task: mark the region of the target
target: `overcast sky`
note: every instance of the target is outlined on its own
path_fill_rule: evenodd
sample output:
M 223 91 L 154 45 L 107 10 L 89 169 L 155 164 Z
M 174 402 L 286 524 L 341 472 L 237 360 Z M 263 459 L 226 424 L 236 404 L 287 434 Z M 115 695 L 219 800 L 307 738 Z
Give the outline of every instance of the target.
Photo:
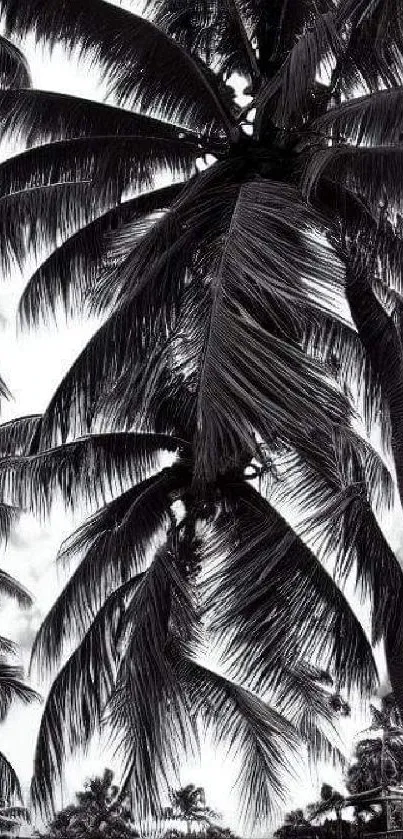
M 2 420 L 43 411 L 60 379 L 94 329 L 94 323 L 83 322 L 64 324 L 62 319 L 58 325 L 32 332 L 16 335 L 15 310 L 24 281 L 23 277 L 16 275 L 0 284 L 0 310 L 6 319 L 0 332 L 0 371 L 13 393 L 14 400 L 3 406 Z M 55 572 L 54 557 L 61 542 L 76 523 L 58 507 L 50 522 L 41 523 L 25 515 L 10 542 L 1 564 L 25 584 L 36 598 L 34 608 L 25 613 L 8 604 L 2 604 L 0 615 L 0 633 L 10 636 L 20 644 L 22 659 L 27 663 L 34 634 L 63 583 Z M 56 49 L 52 57 L 28 39 L 23 46 L 31 66 L 35 88 L 51 89 L 102 100 L 103 90 L 97 84 L 97 74 L 88 68 L 78 67 L 76 61 L 67 58 L 61 49 Z M 210 747 L 206 747 L 200 765 L 183 767 L 181 782 L 202 783 L 206 789 L 208 801 L 213 808 L 222 812 L 226 823 L 237 829 L 236 798 L 231 791 L 234 767 L 224 765 L 221 756 L 216 756 Z M 40 706 L 25 708 L 15 708 L 0 731 L 0 746 L 15 766 L 26 790 L 31 776 L 34 746 L 41 713 Z M 65 805 L 70 799 L 73 791 L 78 788 L 89 774 L 115 762 L 100 744 L 94 744 L 89 755 L 79 757 L 68 765 L 62 795 Z M 299 806 L 315 798 L 318 792 L 318 779 L 305 772 L 292 783 L 289 806 Z M 353 732 L 366 724 L 358 709 L 345 725 L 346 742 L 351 745 Z M 327 768 L 320 779 L 341 784 L 341 778 Z M 33 676 L 33 686 L 38 686 Z M 39 690 L 46 691 L 42 684 Z

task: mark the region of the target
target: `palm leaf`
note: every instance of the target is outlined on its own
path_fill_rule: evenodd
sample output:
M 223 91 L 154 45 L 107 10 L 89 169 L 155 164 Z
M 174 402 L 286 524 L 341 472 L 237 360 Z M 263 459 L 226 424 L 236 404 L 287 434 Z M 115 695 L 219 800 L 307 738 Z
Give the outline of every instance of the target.
M 231 136 L 237 129 L 224 108 L 220 92 L 212 77 L 206 73 L 204 67 L 150 21 L 100 0 L 90 0 L 84 6 L 77 0 L 70 2 L 68 10 L 55 2 L 49 15 L 49 4 L 43 0 L 38 0 L 28 9 L 22 10 L 15 0 L 5 0 L 2 4 L 8 32 L 16 30 L 21 34 L 34 30 L 38 39 L 47 39 L 54 43 L 61 39 L 72 48 L 78 46 L 85 53 L 89 53 L 92 61 L 99 63 L 109 83 L 110 92 L 114 94 L 120 103 L 136 103 L 137 108 L 146 111 L 153 108 L 164 119 L 219 132 L 225 131 Z
M 17 88 L 29 88 L 31 84 L 31 80 L 28 66 L 25 57 L 19 48 L 14 45 L 7 39 L 2 36 L 0 38 L 0 89 Z
M 398 145 L 402 138 L 401 123 L 401 114 L 403 102 L 403 88 L 381 90 L 369 95 L 348 100 L 337 107 L 331 109 L 314 123 L 313 128 L 325 132 L 329 137 L 334 132 L 347 141 L 356 145 L 371 146 L 380 146 L 385 144 Z
M 150 214 L 168 207 L 183 188 L 182 184 L 175 184 L 137 196 L 106 212 L 79 230 L 58 247 L 36 271 L 30 279 L 22 295 L 19 305 L 19 317 L 23 324 L 37 324 L 40 317 L 56 316 L 57 308 L 59 304 L 69 313 L 81 312 L 90 295 L 96 300 L 96 280 L 103 269 L 110 264 L 110 238 L 116 230 L 129 221 L 139 225 L 138 235 L 142 234 Z M 136 233 L 133 229 L 133 248 Z
M 3 595 L 16 601 L 20 607 L 29 608 L 32 604 L 32 598 L 28 591 L 15 579 L 4 571 L 0 569 L 0 593 Z
M 331 706 L 329 692 L 323 684 L 322 671 L 303 660 L 290 667 L 284 662 L 278 673 L 277 680 L 272 687 L 274 694 L 276 706 L 281 713 L 292 722 L 306 746 L 309 761 L 315 763 L 322 760 L 331 761 L 336 765 L 343 767 L 345 763 L 345 756 L 342 752 L 340 738 L 335 725 L 334 714 Z
M 66 542 L 59 553 L 59 559 L 66 561 L 77 555 L 81 557 L 80 563 L 54 604 L 40 627 L 33 646 L 32 655 L 40 671 L 57 664 L 65 644 L 71 643 L 72 637 L 82 638 L 94 617 L 111 591 L 145 567 L 148 553 L 153 542 L 170 522 L 171 504 L 181 489 L 189 483 L 190 477 L 183 468 L 171 467 L 144 481 L 109 503 L 84 523 Z
M 320 103 L 320 88 L 315 84 L 319 69 L 330 68 L 333 60 L 341 51 L 342 43 L 333 12 L 329 12 L 316 18 L 313 26 L 302 34 L 288 54 L 284 63 L 276 75 L 263 86 L 257 98 L 257 104 L 261 120 L 265 113 L 272 115 L 277 125 L 282 128 L 301 123 L 305 114 L 315 103 L 314 91 Z
M 85 746 L 95 731 L 100 727 L 103 710 L 113 688 L 116 670 L 116 635 L 120 615 L 127 599 L 133 596 L 142 579 L 141 575 L 122 585 L 110 596 L 97 615 L 79 646 L 71 655 L 54 681 L 45 704 L 37 740 L 34 763 L 34 774 L 31 786 L 32 802 L 49 816 L 54 808 L 54 785 L 60 780 L 65 756 Z
M 240 756 L 241 767 L 236 782 L 239 792 L 242 818 L 250 828 L 265 822 L 275 814 L 278 800 L 283 800 L 283 788 L 284 772 L 289 762 L 291 749 L 297 745 L 297 735 L 295 729 L 284 717 L 248 690 L 205 667 L 188 657 L 175 651 L 174 666 L 179 670 L 179 681 L 189 698 L 189 707 L 203 718 L 218 745 L 225 747 L 231 757 Z
M 21 801 L 22 797 L 20 783 L 17 774 L 5 755 L 0 751 L 0 794 L 2 799 L 6 801 L 16 798 Z
M 28 456 L 4 459 L 0 464 L 0 481 L 5 492 L 18 499 L 18 506 L 37 509 L 41 513 L 47 513 L 58 490 L 66 503 L 73 508 L 84 500 L 91 504 L 98 499 L 105 502 L 105 497 L 117 489 L 125 489 L 128 483 L 142 479 L 159 465 L 162 452 L 175 452 L 184 442 L 168 435 L 125 433 L 111 433 L 88 436 L 69 443 Z
M 216 557 L 219 546 L 226 555 L 212 573 L 206 588 L 209 593 L 208 617 L 238 675 L 251 681 L 254 686 L 267 691 L 274 682 L 280 661 L 286 660 L 289 666 L 303 658 L 330 669 L 349 691 L 354 685 L 363 693 L 370 694 L 376 682 L 376 670 L 369 641 L 345 597 L 313 553 L 285 521 L 255 490 L 244 484 L 234 488 L 232 497 L 228 487 L 226 494 L 231 514 L 217 528 L 211 547 Z
M 259 76 L 258 63 L 239 7 L 236 0 L 204 0 L 200 2 L 185 0 L 164 0 L 158 3 L 153 0 L 149 0 L 146 6 L 146 11 L 151 10 L 154 23 L 174 40 L 179 42 L 189 53 L 195 53 L 209 66 L 216 71 L 218 60 L 220 72 L 228 76 L 235 72 L 244 76 L 249 76 L 255 81 Z
M 152 185 L 154 177 L 167 167 L 174 177 L 188 175 L 200 151 L 198 144 L 172 138 L 140 135 L 104 136 L 81 137 L 40 146 L 24 152 L 9 159 L 0 165 L 0 188 L 2 195 L 24 191 L 30 188 L 74 181 L 90 182 L 94 199 L 112 202 L 120 199 L 123 191 L 129 187 L 133 189 L 143 189 Z
M 0 425 L 0 451 L 1 457 L 15 456 L 23 454 L 29 450 L 32 440 L 40 428 L 42 416 L 38 414 L 37 414 L 14 419 L 9 422 Z
M 130 791 L 134 815 L 141 819 L 161 813 L 160 787 L 169 788 L 173 772 L 178 771 L 180 751 L 188 746 L 193 727 L 192 722 L 186 715 L 186 706 L 166 650 L 172 603 L 175 599 L 180 612 L 190 613 L 190 621 L 194 615 L 189 587 L 177 568 L 177 558 L 173 549 L 167 544 L 158 552 L 126 610 L 122 631 L 127 640 L 117 676 L 116 687 L 111 698 L 108 716 L 124 765 L 123 791 Z M 140 778 L 143 778 L 144 794 L 137 796 Z
M 38 694 L 23 681 L 23 672 L 21 668 L 16 666 L 10 665 L 3 660 L 0 663 L 0 719 L 4 720 L 13 702 L 18 700 L 26 704 L 34 700 L 39 700 Z
M 0 233 L 3 244 L 1 259 L 3 270 L 9 271 L 16 266 L 22 268 L 27 257 L 42 255 L 44 246 L 56 247 L 62 239 L 70 235 L 81 226 L 86 224 L 110 204 L 111 199 L 107 196 L 100 197 L 88 179 L 81 181 L 76 180 L 31 186 L 0 196 Z
M 8 90 L 0 92 L 0 125 L 15 141 L 31 146 L 67 139 L 73 139 L 83 136 L 106 135 L 110 136 L 119 135 L 156 137 L 170 139 L 188 139 L 192 142 L 198 143 L 198 138 L 186 130 L 153 118 L 109 105 L 71 95 L 35 89 L 36 90 Z
M 401 178 L 403 154 L 402 147 L 394 145 L 373 147 L 334 146 L 321 149 L 313 154 L 307 164 L 303 180 L 303 191 L 308 196 L 314 191 L 319 181 L 324 175 L 346 185 L 368 200 L 372 206 L 378 206 L 386 194 L 390 203 L 400 206 L 401 200 Z

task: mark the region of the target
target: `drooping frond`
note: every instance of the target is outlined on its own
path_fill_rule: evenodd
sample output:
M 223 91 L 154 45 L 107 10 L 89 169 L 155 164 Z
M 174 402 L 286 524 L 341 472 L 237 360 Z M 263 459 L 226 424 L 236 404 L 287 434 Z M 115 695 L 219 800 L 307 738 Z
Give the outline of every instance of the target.
M 47 512 L 54 499 L 56 492 L 60 492 L 66 504 L 73 507 L 83 501 L 93 505 L 98 500 L 104 501 L 108 493 L 127 488 L 127 484 L 142 479 L 159 465 L 163 452 L 174 452 L 183 445 L 182 441 L 168 435 L 125 433 L 112 433 L 87 436 L 69 443 L 28 456 L 3 459 L 0 463 L 0 484 L 5 491 L 17 500 L 19 507 L 36 509 L 42 514 Z
M 269 4 L 264 0 L 237 0 L 239 5 L 250 28 L 251 34 L 256 41 L 259 54 L 259 65 L 268 75 L 282 63 L 285 57 L 293 47 L 297 39 L 319 19 L 334 8 L 333 0 L 275 0 Z
M 117 741 L 124 768 L 123 791 L 131 792 L 133 814 L 140 819 L 161 814 L 161 787 L 168 789 L 172 781 L 172 774 L 178 771 L 181 751 L 188 746 L 192 738 L 193 722 L 186 714 L 185 701 L 168 654 L 167 645 L 172 605 L 175 600 L 180 612 L 194 613 L 188 583 L 179 571 L 175 552 L 168 543 L 157 554 L 126 610 L 122 630 L 126 643 L 118 672 L 115 690 L 111 698 L 108 718 Z M 141 783 L 142 795 L 137 794 Z
M 39 700 L 38 694 L 23 681 L 23 672 L 21 668 L 7 663 L 4 660 L 0 661 L 0 720 L 4 720 L 9 710 L 12 703 L 17 700 L 21 701 L 26 704 L 34 700 Z
M 10 158 L 0 165 L 0 188 L 2 196 L 36 187 L 73 181 L 90 182 L 94 201 L 107 200 L 111 203 L 121 198 L 123 191 L 129 187 L 140 190 L 152 186 L 155 176 L 167 168 L 175 178 L 189 174 L 200 151 L 199 144 L 174 138 L 140 135 L 135 135 L 83 137 L 43 145 L 29 150 Z
M 0 89 L 25 88 L 29 88 L 31 84 L 30 74 L 26 59 L 21 50 L 7 39 L 2 36 L 0 38 Z
M 180 43 L 188 52 L 197 54 L 206 64 L 217 71 L 217 65 L 221 73 L 229 75 L 234 72 L 257 81 L 259 75 L 258 62 L 237 0 L 211 0 L 180 0 L 159 2 L 148 0 L 146 11 L 150 9 L 153 21 L 171 37 Z
M 110 206 L 110 196 L 100 197 L 93 188 L 89 179 L 81 181 L 77 180 L 40 185 L 24 186 L 21 190 L 13 191 L 0 197 L 0 233 L 2 244 L 0 260 L 4 271 L 9 271 L 16 265 L 22 267 L 28 255 L 34 256 L 41 255 L 43 247 L 49 246 L 54 247 L 60 243 L 61 239 L 72 234 L 76 230 L 87 223 L 105 207 Z
M 240 756 L 240 770 L 236 782 L 239 792 L 243 821 L 250 827 L 262 824 L 272 817 L 284 793 L 284 775 L 289 765 L 291 750 L 297 743 L 297 732 L 286 718 L 245 688 L 203 666 L 175 649 L 174 666 L 178 671 L 180 683 L 188 697 L 191 712 L 197 713 L 203 719 L 218 745 L 226 749 L 229 757 Z
M 33 601 L 31 596 L 24 586 L 2 569 L 0 569 L 0 594 L 16 601 L 20 607 L 27 608 L 31 606 Z
M 92 304 L 100 308 L 95 289 L 95 281 L 104 268 L 110 267 L 110 238 L 124 223 L 138 224 L 138 235 L 141 236 L 150 214 L 166 209 L 179 194 L 184 185 L 175 184 L 142 194 L 123 203 L 100 216 L 78 231 L 52 253 L 44 263 L 38 268 L 30 279 L 22 295 L 19 305 L 19 317 L 23 324 L 36 324 L 41 317 L 45 320 L 50 316 L 56 317 L 58 304 L 68 313 L 81 312 L 91 293 Z M 133 229 L 132 248 L 135 242 L 135 230 Z
M 98 613 L 81 643 L 64 665 L 53 684 L 45 704 L 37 740 L 34 763 L 34 775 L 31 786 L 32 803 L 48 815 L 52 814 L 54 788 L 61 776 L 65 756 L 85 746 L 92 735 L 99 728 L 104 709 L 114 685 L 117 655 L 118 628 L 121 613 L 125 606 L 128 598 L 132 597 L 143 579 L 139 576 L 126 582 L 111 595 Z
M 373 206 L 377 206 L 387 198 L 392 205 L 401 206 L 403 148 L 398 145 L 359 147 L 346 145 L 342 146 L 334 146 L 320 149 L 312 155 L 306 167 L 303 182 L 303 190 L 308 197 L 314 190 L 322 176 L 341 182 L 366 198 Z
M 54 44 L 60 39 L 73 48 L 77 46 L 101 67 L 109 83 L 109 88 L 120 103 L 133 104 L 142 111 L 155 110 L 165 119 L 218 133 L 225 131 L 230 135 L 234 130 L 234 125 L 223 104 L 221 92 L 213 74 L 208 74 L 200 61 L 188 54 L 180 44 L 171 39 L 149 20 L 100 0 L 87 0 L 84 6 L 79 0 L 71 0 L 68 8 L 54 2 L 51 15 L 47 0 L 37 0 L 24 10 L 15 0 L 3 0 L 2 6 L 8 31 L 16 30 L 22 34 L 34 29 L 37 37 Z
M 347 25 L 348 36 L 344 58 L 340 68 L 342 85 L 350 91 L 357 87 L 357 83 L 362 87 L 363 83 L 369 90 L 375 91 L 384 86 L 395 86 L 402 83 L 403 25 L 402 11 L 399 0 L 365 0 L 357 3 L 353 0 L 341 0 L 337 12 L 338 24 L 343 27 Z
M 386 144 L 398 145 L 402 140 L 401 117 L 403 102 L 403 88 L 379 90 L 363 97 L 357 97 L 349 100 L 336 107 L 330 109 L 313 124 L 313 130 L 323 131 L 327 136 L 331 137 L 333 132 L 343 140 L 359 145 L 368 146 L 380 146 Z
M 30 146 L 84 136 L 111 136 L 118 135 L 141 136 L 178 139 L 188 139 L 197 144 L 198 138 L 186 130 L 153 118 L 109 105 L 71 95 L 35 89 L 31 90 L 9 90 L 0 92 L 0 129 L 6 132 L 13 140 Z
M 276 707 L 292 722 L 306 746 L 309 760 L 314 763 L 323 760 L 332 761 L 334 765 L 344 766 L 345 760 L 339 736 L 335 724 L 334 713 L 331 706 L 329 691 L 323 681 L 323 672 L 306 661 L 300 660 L 290 667 L 285 661 L 279 669 L 276 682 L 271 686 L 274 693 Z
M 231 515 L 216 527 L 216 534 L 209 550 L 216 551 L 221 547 L 223 557 L 206 584 L 210 593 L 208 613 L 212 628 L 223 642 L 229 660 L 233 661 L 238 675 L 248 679 L 260 689 L 268 690 L 276 679 L 277 669 L 283 659 L 290 665 L 301 658 L 316 661 L 322 666 L 330 668 L 340 682 L 348 690 L 355 686 L 363 693 L 370 694 L 376 683 L 376 669 L 370 644 L 360 624 L 342 592 L 313 553 L 279 514 L 251 487 L 240 485 L 231 494 L 226 489 Z
M 316 18 L 312 27 L 302 34 L 288 54 L 284 63 L 276 75 L 264 85 L 258 96 L 258 106 L 261 120 L 267 112 L 280 128 L 289 128 L 295 124 L 301 125 L 304 117 L 309 109 L 314 110 L 317 102 L 320 107 L 321 99 L 328 92 L 315 82 L 320 68 L 328 70 L 341 49 L 341 40 L 333 13 L 329 12 Z
M 5 755 L 0 751 L 0 794 L 2 799 L 8 801 L 15 798 L 22 800 L 22 797 L 20 783 L 17 774 Z
M 190 477 L 182 467 L 171 467 L 140 483 L 109 503 L 84 523 L 63 545 L 59 553 L 59 560 L 65 562 L 75 556 L 81 557 L 80 563 L 44 620 L 38 632 L 33 646 L 32 657 L 40 670 L 57 665 L 64 644 L 70 644 L 73 637 L 80 639 L 87 630 L 94 616 L 112 590 L 145 567 L 148 553 L 156 536 L 170 524 L 171 505 L 180 491 L 190 483 Z
M 17 456 L 28 452 L 33 438 L 40 428 L 41 420 L 41 415 L 37 414 L 14 419 L 0 426 L 0 457 Z

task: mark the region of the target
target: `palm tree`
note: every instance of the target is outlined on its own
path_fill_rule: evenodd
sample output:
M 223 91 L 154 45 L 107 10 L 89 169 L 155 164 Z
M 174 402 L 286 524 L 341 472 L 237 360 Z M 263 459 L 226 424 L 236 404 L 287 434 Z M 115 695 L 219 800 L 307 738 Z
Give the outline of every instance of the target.
M 1 468 L 3 488 L 19 503 L 46 513 L 56 492 L 70 505 L 103 504 L 61 549 L 61 559 L 81 559 L 40 630 L 33 652 L 41 667 L 57 666 L 74 632 L 78 645 L 56 677 L 44 710 L 35 759 L 34 801 L 48 806 L 66 754 L 87 741 L 106 716 L 120 742 L 124 759 L 123 790 L 145 790 L 136 812 L 141 817 L 159 811 L 159 783 L 168 783 L 184 744 L 197 741 L 200 717 L 221 742 L 242 753 L 239 783 L 244 812 L 253 820 L 265 820 L 281 787 L 286 752 L 298 736 L 308 743 L 312 756 L 335 753 L 325 729 L 333 714 L 320 672 L 331 668 L 338 691 L 354 687 L 370 695 L 377 678 L 371 647 L 341 588 L 354 566 L 359 587 L 371 603 L 373 641 L 384 640 L 391 680 L 399 707 L 403 709 L 402 571 L 374 515 L 392 503 L 393 482 L 383 460 L 356 430 L 356 409 L 360 407 L 368 432 L 379 419 L 394 462 L 399 496 L 403 495 L 401 300 L 401 70 L 403 19 L 398 0 L 221 0 L 148 0 L 144 17 L 101 0 L 0 0 L 8 32 L 77 49 L 97 66 L 110 85 L 108 105 L 33 89 L 2 92 L 0 110 L 4 127 L 27 144 L 27 150 L 0 165 L 2 256 L 4 267 L 33 249 L 49 247 L 49 255 L 29 281 L 20 303 L 21 322 L 31 324 L 64 310 L 99 312 L 103 322 L 61 383 L 42 418 L 27 421 L 24 456 L 11 457 Z M 206 643 L 220 651 L 226 675 L 201 662 Z M 320 560 L 336 557 L 336 580 Z M 247 104 L 241 105 L 232 85 L 235 77 Z M 290 508 L 306 521 L 292 527 Z M 160 173 L 167 173 L 169 186 L 160 186 Z
M 179 819 L 186 822 L 187 832 L 191 833 L 194 822 L 206 825 L 210 824 L 212 819 L 217 815 L 206 805 L 204 788 L 198 787 L 191 783 L 176 790 L 171 790 L 170 796 L 171 806 L 170 818 Z
M 95 777 L 86 782 L 84 789 L 76 794 L 76 802 L 58 813 L 52 821 L 44 835 L 56 839 L 102 839 L 134 839 L 140 835 L 130 823 L 130 812 L 124 804 L 119 800 L 118 789 L 113 783 L 113 772 L 107 768 L 101 777 Z

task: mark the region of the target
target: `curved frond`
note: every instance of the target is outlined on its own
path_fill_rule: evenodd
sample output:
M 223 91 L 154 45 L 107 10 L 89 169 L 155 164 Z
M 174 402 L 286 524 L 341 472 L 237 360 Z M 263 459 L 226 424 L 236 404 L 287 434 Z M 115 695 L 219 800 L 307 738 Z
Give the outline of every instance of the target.
M 0 128 L 16 140 L 30 147 L 38 144 L 78 138 L 82 136 L 116 136 L 120 135 L 156 137 L 188 140 L 198 143 L 198 138 L 187 130 L 145 115 L 109 105 L 67 94 L 35 89 L 0 91 Z
M 156 537 L 171 522 L 171 505 L 180 491 L 190 484 L 190 476 L 182 467 L 171 467 L 144 481 L 112 501 L 91 517 L 62 545 L 58 559 L 65 562 L 76 556 L 81 557 L 80 563 L 42 623 L 33 645 L 32 658 L 37 664 L 40 671 L 53 666 L 58 662 L 64 645 L 70 643 L 73 636 L 80 639 L 87 630 L 94 616 L 112 590 L 145 567 L 148 553 Z
M 190 53 L 195 53 L 209 66 L 217 71 L 217 63 L 221 73 L 228 76 L 235 72 L 255 80 L 260 76 L 256 55 L 251 43 L 250 34 L 247 30 L 240 6 L 236 0 L 206 0 L 200 2 L 193 0 L 166 0 L 159 2 L 148 0 L 146 10 L 151 9 L 153 21 L 172 38 L 180 43 Z
M 0 189 L 3 196 L 35 187 L 74 181 L 90 182 L 95 200 L 108 200 L 112 203 L 121 198 L 123 191 L 129 187 L 140 190 L 151 186 L 156 175 L 167 168 L 173 176 L 188 175 L 200 151 L 199 145 L 188 141 L 171 138 L 135 134 L 137 135 L 83 137 L 55 142 L 30 149 L 10 158 L 0 165 Z
M 15 798 L 22 800 L 22 796 L 20 784 L 17 774 L 5 755 L 0 751 L 0 794 L 2 799 L 8 801 Z
M 322 760 L 331 761 L 336 765 L 343 767 L 346 761 L 339 735 L 335 725 L 334 714 L 330 702 L 330 694 L 323 682 L 322 671 L 302 659 L 290 667 L 285 661 L 278 672 L 277 681 L 272 686 L 274 693 L 276 707 L 294 725 L 306 747 L 309 761 L 314 763 Z
M 31 82 L 29 68 L 26 60 L 21 50 L 7 39 L 2 36 L 0 38 L 0 89 L 25 88 L 30 88 Z
M 402 140 L 401 116 L 403 104 L 403 88 L 397 88 L 378 91 L 362 97 L 357 97 L 349 100 L 336 107 L 330 109 L 313 124 L 313 130 L 321 130 L 330 137 L 334 131 L 342 139 L 358 146 L 380 146 L 385 144 L 398 145 Z
M 45 704 L 37 740 L 34 762 L 34 774 L 31 786 L 31 795 L 34 805 L 47 815 L 51 815 L 54 807 L 54 786 L 61 777 L 65 757 L 86 745 L 94 732 L 100 727 L 102 715 L 115 681 L 117 654 L 117 630 L 122 609 L 141 583 L 142 575 L 122 585 L 111 595 L 95 617 L 89 629 L 78 648 L 74 651 L 54 681 Z
M 77 180 L 69 180 L 62 182 L 29 186 L 0 196 L 0 235 L 3 244 L 0 259 L 3 270 L 10 271 L 16 263 L 21 268 L 29 254 L 35 257 L 42 254 L 44 246 L 56 247 L 64 237 L 71 235 L 76 229 L 87 223 L 106 207 L 110 206 L 111 201 L 109 196 L 99 197 L 89 179 L 81 181 Z
M 40 428 L 42 416 L 38 414 L 36 414 L 14 419 L 6 423 L 0 424 L 0 456 L 5 457 L 22 455 L 29 450 L 32 440 Z
M 140 480 L 159 465 L 163 452 L 174 452 L 183 446 L 183 441 L 169 435 L 160 434 L 121 433 L 91 435 L 33 455 L 16 458 L 6 458 L 0 461 L 0 484 L 5 492 L 18 499 L 18 506 L 35 509 L 43 514 L 48 512 L 57 491 L 61 493 L 65 503 L 72 507 L 83 501 L 93 505 L 98 500 L 105 502 L 107 495 L 119 489 L 126 489 L 127 483 Z
M 263 86 L 258 96 L 257 105 L 262 119 L 267 111 L 279 127 L 290 127 L 296 123 L 300 125 L 308 109 L 315 108 L 316 103 L 320 103 L 322 97 L 328 93 L 315 83 L 320 68 L 329 70 L 334 59 L 341 51 L 342 43 L 333 12 L 317 16 L 312 27 L 303 33 L 289 52 L 284 63 L 276 75 Z
M 20 667 L 8 664 L 4 660 L 0 662 L 0 720 L 4 720 L 9 710 L 12 703 L 17 700 L 26 704 L 41 697 L 23 681 L 23 671 Z
M 178 671 L 179 682 L 187 695 L 191 711 L 202 717 L 219 746 L 224 746 L 230 756 L 239 755 L 241 767 L 236 783 L 239 790 L 242 818 L 250 828 L 268 821 L 273 815 L 284 794 L 284 775 L 289 767 L 292 748 L 297 745 L 297 732 L 287 719 L 254 694 L 232 681 L 210 670 L 188 657 L 175 651 L 174 666 Z
M 138 224 L 138 236 L 142 236 L 150 214 L 166 209 L 179 194 L 184 185 L 175 184 L 139 195 L 111 209 L 91 222 L 71 236 L 51 254 L 45 262 L 38 268 L 30 279 L 21 297 L 19 305 L 19 318 L 23 324 L 36 324 L 41 317 L 46 321 L 48 317 L 55 317 L 59 303 L 68 314 L 81 312 L 91 293 L 92 304 L 96 299 L 95 282 L 100 273 L 111 265 L 110 247 L 114 232 L 126 223 Z M 135 243 L 136 233 L 133 228 L 132 248 Z
M 303 191 L 308 196 L 314 191 L 322 176 L 329 178 L 345 184 L 367 199 L 374 206 L 379 206 L 386 194 L 391 204 L 401 206 L 402 181 L 403 147 L 395 145 L 366 147 L 362 146 L 335 146 L 321 149 L 312 155 L 305 169 L 303 181 Z
M 5 0 L 2 4 L 8 31 L 17 31 L 21 34 L 34 30 L 38 39 L 46 39 L 52 43 L 61 39 L 71 47 L 78 47 L 100 65 L 109 83 L 110 90 L 121 103 L 134 104 L 143 111 L 153 110 L 169 121 L 193 125 L 203 130 L 226 131 L 230 134 L 234 130 L 232 121 L 224 108 L 221 96 L 213 77 L 207 74 L 202 64 L 186 52 L 180 44 L 171 39 L 149 20 L 100 0 L 87 0 L 84 6 L 79 0 L 71 0 L 68 7 L 54 4 L 50 15 L 48 0 L 37 0 L 25 10 L 14 0 Z
M 237 673 L 265 691 L 276 679 L 277 668 L 283 659 L 290 665 L 301 658 L 316 662 L 322 667 L 329 667 L 341 684 L 348 690 L 355 686 L 363 693 L 370 694 L 376 683 L 377 675 L 371 647 L 363 629 L 342 592 L 314 554 L 279 514 L 252 488 L 244 484 L 225 493 L 232 515 L 218 525 L 209 551 L 217 551 L 220 546 L 224 556 L 206 584 L 211 596 L 208 617 L 212 627 L 224 644 L 229 659 L 234 661 Z
M 179 769 L 179 754 L 189 743 L 188 736 L 192 731 L 192 721 L 185 716 L 185 703 L 167 653 L 167 644 L 173 600 L 179 601 L 179 611 L 193 611 L 188 585 L 178 570 L 175 552 L 167 544 L 158 552 L 126 610 L 122 631 L 126 641 L 117 676 L 116 685 L 108 709 L 108 718 L 123 762 L 124 772 L 123 790 L 132 792 L 133 814 L 140 819 L 161 813 L 160 789 L 171 785 L 172 773 Z M 143 792 L 141 796 L 136 795 L 141 782 Z
M 16 601 L 20 607 L 29 608 L 32 604 L 32 598 L 30 594 L 21 583 L 4 571 L 0 569 L 0 594 Z

